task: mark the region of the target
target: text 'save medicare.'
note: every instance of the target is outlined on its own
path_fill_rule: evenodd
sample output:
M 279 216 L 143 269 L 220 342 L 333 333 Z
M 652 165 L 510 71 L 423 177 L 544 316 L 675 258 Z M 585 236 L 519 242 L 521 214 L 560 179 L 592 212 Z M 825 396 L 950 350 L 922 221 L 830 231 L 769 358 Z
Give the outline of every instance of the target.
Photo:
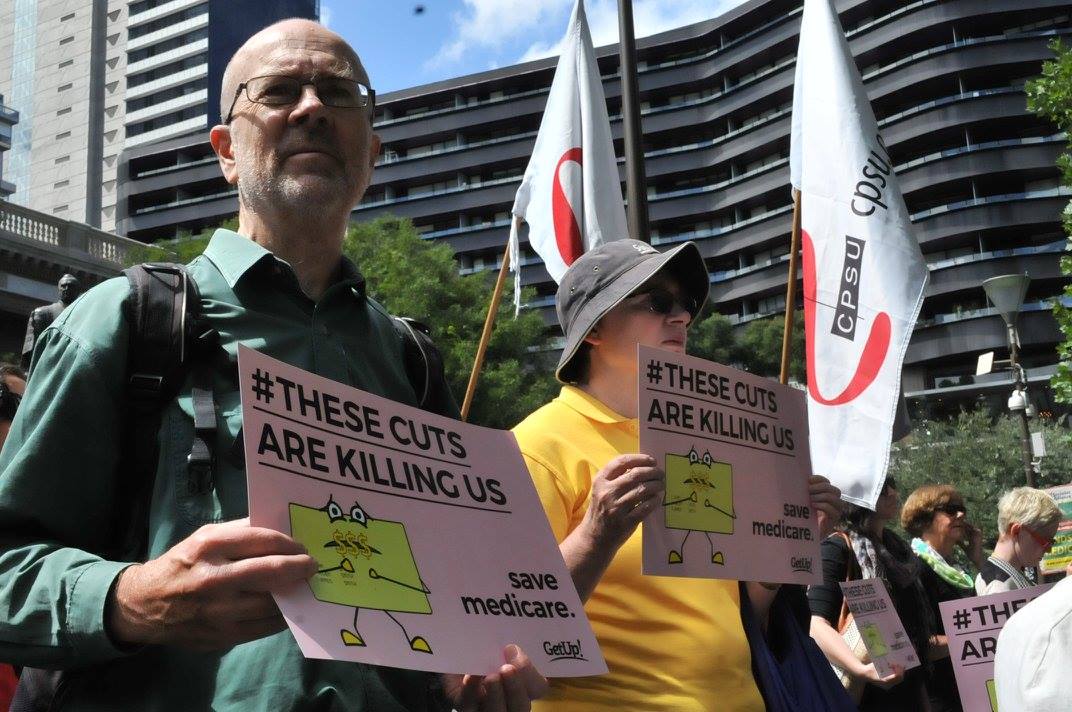
M 281 531 L 303 543 L 320 568 L 312 578 L 276 594 L 276 601 L 305 656 L 436 672 L 485 674 L 499 669 L 504 645 L 518 643 L 545 676 L 581 676 L 605 673 L 607 668 L 512 434 L 459 422 L 379 397 L 301 370 L 242 346 L 239 355 L 244 438 L 251 524 Z
M 810 473 L 805 395 L 793 388 L 716 363 L 641 345 L 638 349 L 640 450 L 655 458 L 667 477 L 663 505 L 643 521 L 643 570 L 645 574 L 806 584 L 821 582 L 817 516 L 810 503 L 808 480 Z

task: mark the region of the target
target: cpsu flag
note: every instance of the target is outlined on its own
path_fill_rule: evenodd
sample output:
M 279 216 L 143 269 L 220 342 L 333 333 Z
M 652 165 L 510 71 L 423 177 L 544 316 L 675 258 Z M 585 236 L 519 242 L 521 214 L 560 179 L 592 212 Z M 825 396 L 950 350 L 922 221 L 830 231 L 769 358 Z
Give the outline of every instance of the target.
M 529 223 L 529 242 L 542 259 L 549 274 L 557 283 L 570 264 L 584 252 L 604 242 L 629 236 L 603 89 L 583 6 L 583 0 L 576 0 L 532 155 L 515 198 L 510 242 L 513 270 L 519 270 L 517 225 L 519 217 Z
M 902 362 L 921 306 L 928 274 L 886 149 L 831 0 L 805 0 L 795 75 L 791 154 L 792 183 L 801 193 L 802 241 L 810 445 L 813 469 L 841 488 L 844 499 L 873 509 L 880 493 L 888 465 L 891 434 L 899 401 Z

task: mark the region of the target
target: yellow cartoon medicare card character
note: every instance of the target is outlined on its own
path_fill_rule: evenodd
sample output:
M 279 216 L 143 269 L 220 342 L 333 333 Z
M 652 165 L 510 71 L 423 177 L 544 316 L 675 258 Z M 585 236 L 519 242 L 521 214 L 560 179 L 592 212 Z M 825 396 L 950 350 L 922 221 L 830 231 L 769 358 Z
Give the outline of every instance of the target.
M 401 628 L 412 650 L 432 654 L 428 641 L 419 636 L 410 637 L 404 626 L 392 613 L 430 614 L 429 590 L 422 581 L 412 553 L 404 525 L 399 522 L 369 518 L 356 501 L 347 512 L 331 497 L 320 509 L 290 503 L 289 511 L 293 537 L 304 545 L 319 564 L 319 571 L 309 582 L 316 600 L 354 607 L 354 630 L 342 629 L 339 635 L 346 646 L 366 646 L 357 628 L 358 613 L 363 608 L 382 611 Z
M 735 516 L 733 504 L 732 467 L 727 463 L 714 461 L 708 451 L 701 457 L 693 447 L 687 455 L 665 454 L 666 496 L 664 503 L 667 528 L 687 530 L 678 549 L 669 551 L 669 564 L 683 563 L 684 557 L 684 546 L 690 534 L 694 531 L 704 532 L 709 544 L 711 563 L 725 565 L 724 552 L 716 551 L 710 533 L 732 534 Z

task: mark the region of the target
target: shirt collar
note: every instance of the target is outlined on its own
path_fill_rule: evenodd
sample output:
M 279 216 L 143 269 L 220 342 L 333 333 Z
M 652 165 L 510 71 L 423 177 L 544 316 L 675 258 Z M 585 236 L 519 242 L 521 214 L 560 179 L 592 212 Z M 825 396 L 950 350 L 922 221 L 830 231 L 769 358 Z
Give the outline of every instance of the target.
M 566 385 L 561 388 L 558 400 L 587 418 L 602 423 L 613 424 L 627 422 L 634 419 L 625 417 L 613 410 L 591 395 L 580 389 L 573 386 Z
M 251 239 L 230 230 L 221 228 L 216 230 L 204 252 L 205 257 L 213 263 L 224 277 L 231 289 L 256 265 L 269 258 L 285 265 L 269 251 Z M 365 280 L 356 266 L 347 258 L 343 256 L 341 264 L 341 280 L 331 287 L 348 286 L 359 296 L 363 297 L 365 293 Z

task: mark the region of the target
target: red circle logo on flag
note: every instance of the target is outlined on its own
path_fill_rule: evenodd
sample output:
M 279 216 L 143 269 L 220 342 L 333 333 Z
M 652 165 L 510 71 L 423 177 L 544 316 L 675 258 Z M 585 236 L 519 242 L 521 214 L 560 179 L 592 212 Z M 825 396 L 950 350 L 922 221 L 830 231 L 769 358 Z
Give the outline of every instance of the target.
M 559 252 L 566 266 L 570 265 L 585 251 L 580 226 L 562 185 L 561 172 L 565 164 L 572 162 L 582 167 L 582 148 L 574 147 L 567 150 L 560 158 L 555 168 L 552 190 L 552 214 L 555 237 Z M 578 205 L 583 201 L 577 199 Z

